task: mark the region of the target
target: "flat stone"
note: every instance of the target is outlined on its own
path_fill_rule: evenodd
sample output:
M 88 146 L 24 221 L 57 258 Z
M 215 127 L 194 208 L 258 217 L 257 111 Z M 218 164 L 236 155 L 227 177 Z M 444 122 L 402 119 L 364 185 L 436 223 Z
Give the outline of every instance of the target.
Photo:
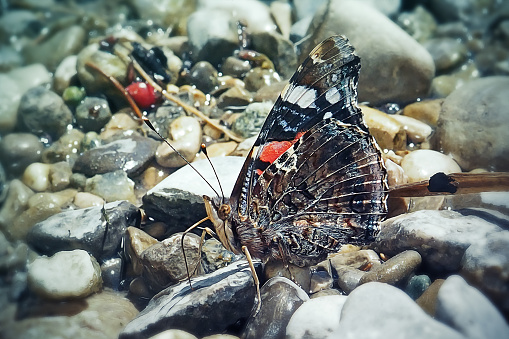
M 373 267 L 370 271 L 363 275 L 359 282 L 360 285 L 369 282 L 381 282 L 393 285 L 400 285 L 407 281 L 412 273 L 418 268 L 422 261 L 421 256 L 418 252 L 411 250 L 407 250 L 389 259 L 381 265 Z
M 381 226 L 381 230 L 372 246 L 375 251 L 391 256 L 395 255 L 407 249 L 413 249 L 420 253 L 425 270 L 438 273 L 455 272 L 459 270 L 462 257 L 468 247 L 490 234 L 500 232 L 501 228 L 480 218 L 473 216 L 464 216 L 457 212 L 444 210 L 440 211 L 422 210 L 398 216 L 384 221 Z
M 246 261 L 238 261 L 213 273 L 191 279 L 192 290 L 187 280 L 172 286 L 162 291 L 152 298 L 147 307 L 132 321 L 126 326 L 120 335 L 120 339 L 141 338 L 146 338 L 172 328 L 179 328 L 199 337 L 222 332 L 230 326 L 236 323 L 239 319 L 248 317 L 255 304 L 255 288 L 250 268 Z
M 62 212 L 34 225 L 28 234 L 27 241 L 31 246 L 41 254 L 52 255 L 58 251 L 80 249 L 86 250 L 99 260 L 116 256 L 120 248 L 121 240 L 128 226 L 135 224 L 138 217 L 138 209 L 133 205 L 124 201 L 118 201 L 104 205 L 106 220 L 101 207 L 92 207 L 84 209 Z

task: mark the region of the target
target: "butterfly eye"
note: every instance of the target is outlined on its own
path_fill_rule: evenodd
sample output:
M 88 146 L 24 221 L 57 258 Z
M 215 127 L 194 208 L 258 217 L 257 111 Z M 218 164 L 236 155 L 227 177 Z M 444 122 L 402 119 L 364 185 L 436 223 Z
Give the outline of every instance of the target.
M 228 217 L 231 211 L 231 207 L 229 205 L 225 204 L 222 204 L 218 210 L 218 217 L 222 220 L 226 220 Z

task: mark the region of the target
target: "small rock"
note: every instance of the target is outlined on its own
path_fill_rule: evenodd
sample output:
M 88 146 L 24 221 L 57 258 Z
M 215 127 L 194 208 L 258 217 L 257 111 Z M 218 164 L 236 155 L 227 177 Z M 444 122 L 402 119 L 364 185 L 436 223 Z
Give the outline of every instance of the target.
M 338 285 L 344 293 L 349 294 L 356 288 L 359 286 L 361 278 L 366 274 L 366 272 L 358 269 L 347 266 L 341 266 L 336 269 L 338 276 Z
M 433 79 L 431 86 L 430 93 L 431 97 L 438 98 L 444 98 L 448 96 L 453 92 L 466 84 L 471 81 L 480 78 L 481 73 L 477 66 L 474 62 L 468 62 L 456 71 L 450 73 L 437 76 Z
M 233 141 L 228 141 L 230 142 L 220 142 L 212 144 L 211 145 L 207 147 L 207 154 L 209 158 L 218 157 L 223 157 L 228 156 L 233 154 L 233 153 L 236 149 L 238 145 L 237 143 Z M 206 159 L 207 158 L 201 152 L 195 159 L 195 161 L 200 160 Z
M 408 295 L 399 289 L 387 284 L 372 282 L 359 287 L 349 295 L 341 311 L 341 317 L 337 331 L 326 337 L 331 339 L 340 337 L 357 338 L 408 338 L 423 339 L 428 338 L 459 339 L 463 337 L 460 333 L 435 320 L 422 311 Z M 362 325 L 359 324 L 359 319 L 362 319 Z
M 399 253 L 407 249 L 412 249 L 418 251 L 422 257 L 423 264 L 426 270 L 439 273 L 448 272 L 457 272 L 460 267 L 460 262 L 467 248 L 490 234 L 500 232 L 501 228 L 480 218 L 473 216 L 464 216 L 457 212 L 444 210 L 440 211 L 422 210 L 390 218 L 382 223 L 381 230 L 372 246 L 375 251 L 391 256 Z
M 0 141 L 0 157 L 7 172 L 14 175 L 20 175 L 26 168 L 26 167 L 32 163 L 39 162 L 41 159 L 41 155 L 43 151 L 43 146 L 36 135 L 28 133 L 11 133 L 2 137 Z
M 51 146 L 45 149 L 42 154 L 42 158 L 43 162 L 50 163 L 54 163 L 63 161 L 67 161 L 73 163 L 78 157 L 82 147 L 82 141 L 85 135 L 80 130 L 76 129 L 72 129 L 67 131 L 55 142 L 51 144 Z
M 435 316 L 437 299 L 438 292 L 440 288 L 445 280 L 443 279 L 436 279 L 422 294 L 415 302 L 428 314 L 433 317 Z
M 404 290 L 410 297 L 414 300 L 418 299 L 423 293 L 425 291 L 426 291 L 431 284 L 431 281 L 428 275 L 416 275 L 412 277 L 411 277 L 406 286 Z
M 247 106 L 245 110 L 234 122 L 232 126 L 232 130 L 237 134 L 245 138 L 252 137 L 258 135 L 259 131 L 263 124 L 271 109 L 273 104 L 269 102 L 262 103 L 252 103 Z
M 433 58 L 437 72 L 443 72 L 459 65 L 467 58 L 467 49 L 463 42 L 459 41 L 458 39 L 448 38 L 434 38 L 424 42 L 423 45 L 426 48 Z
M 434 318 L 450 326 L 463 334 L 468 338 L 505 338 L 509 337 L 509 327 L 504 318 L 490 301 L 480 292 L 466 283 L 464 279 L 457 275 L 453 275 L 445 280 L 438 292 L 437 306 Z
M 509 231 L 501 231 L 490 235 L 473 243 L 466 251 L 461 261 L 461 275 L 467 279 L 469 283 L 475 286 L 482 291 L 502 310 L 509 315 Z
M 365 121 L 369 128 L 370 132 L 376 140 L 379 145 L 382 149 L 399 150 L 406 148 L 406 135 L 402 125 L 390 115 L 384 113 L 378 110 L 364 106 L 362 106 L 362 109 Z
M 323 290 L 328 290 L 332 288 L 333 286 L 334 281 L 327 271 L 323 270 L 316 270 L 311 273 L 311 275 L 309 293 L 315 294 L 316 293 Z
M 105 200 L 100 197 L 90 193 L 86 192 L 78 192 L 75 196 L 73 202 L 75 206 L 81 209 L 84 208 L 102 206 L 105 204 Z
M 92 176 L 98 174 L 102 174 L 119 170 L 130 176 L 141 173 L 147 166 L 149 161 L 153 159 L 156 149 L 157 143 L 154 139 L 134 135 L 128 138 L 114 141 L 109 143 L 89 150 L 83 153 L 76 161 L 73 168 L 74 172 L 82 173 L 88 176 Z
M 85 97 L 81 103 L 77 106 L 75 116 L 77 122 L 84 131 L 92 131 L 99 132 L 111 118 L 112 115 L 107 101 L 105 99 L 96 97 Z
M 202 137 L 202 130 L 199 122 L 195 118 L 184 116 L 176 119 L 170 124 L 171 144 L 177 151 L 189 161 L 192 161 L 200 149 Z M 185 165 L 186 161 L 171 148 L 166 143 L 162 142 L 157 149 L 155 156 L 158 164 L 164 167 L 180 167 Z
M 145 210 L 148 216 L 160 221 L 172 220 L 173 228 L 169 231 L 172 233 L 185 230 L 185 229 L 206 216 L 205 208 L 203 200 L 203 195 L 212 196 L 216 196 L 216 193 L 210 189 L 192 168 L 185 166 L 169 176 L 156 186 L 149 191 L 143 198 L 143 202 Z M 239 157 L 220 157 L 211 159 L 225 193 L 226 194 L 232 191 L 237 177 L 243 164 L 246 159 Z M 203 160 L 193 163 L 193 166 L 204 176 L 206 180 L 214 185 L 217 181 L 208 161 Z
M 256 93 L 254 99 L 255 102 L 259 102 L 264 103 L 269 101 L 272 106 L 276 101 L 280 94 L 288 83 L 288 81 L 283 81 L 274 83 L 261 87 Z M 269 105 L 269 103 L 266 104 Z
M 509 98 L 506 94 L 509 87 L 509 77 L 487 77 L 470 82 L 449 95 L 443 103 L 435 139 L 437 145 L 446 154 L 450 154 L 464 170 L 468 171 L 476 168 L 483 167 L 498 171 L 509 171 L 509 162 L 506 156 L 509 150 L 508 144 L 501 141 L 509 139 L 509 132 L 507 115 L 505 109 L 509 104 Z
M 330 334 L 337 332 L 342 308 L 348 297 L 339 295 L 332 295 L 309 300 L 303 303 L 295 312 L 291 317 L 286 329 L 286 339 L 292 339 L 319 338 L 329 338 Z
M 57 67 L 54 74 L 53 83 L 53 88 L 56 93 L 62 95 L 71 85 L 72 78 L 77 74 L 76 68 L 77 62 L 77 55 L 69 55 L 63 59 Z M 70 102 L 63 96 L 64 101 L 67 103 Z
M 200 262 L 201 253 L 199 253 L 200 241 L 200 237 L 191 233 L 187 234 L 184 238 L 184 251 L 181 246 L 182 233 L 175 233 L 170 237 L 149 247 L 142 252 L 140 256 L 140 263 L 143 267 L 143 276 L 147 281 L 153 291 L 158 292 L 169 285 L 171 285 L 188 278 L 188 274 L 199 274 L 201 270 L 194 271 Z M 184 254 L 187 261 L 187 267 L 184 258 Z
M 65 88 L 62 92 L 62 99 L 71 107 L 75 107 L 79 105 L 82 100 L 86 97 L 86 93 L 84 89 L 85 88 L 74 86 L 70 86 Z
M 443 101 L 443 99 L 436 99 L 432 100 L 425 100 L 406 105 L 402 113 L 406 116 L 412 117 L 434 127 L 436 126 L 438 121 Z
M 405 173 L 402 167 L 395 163 L 389 159 L 386 159 L 384 163 L 386 168 L 387 174 L 387 182 L 390 188 L 409 183 L 408 182 L 408 177 Z
M 120 112 L 113 115 L 111 119 L 106 125 L 100 134 L 100 139 L 106 140 L 110 138 L 116 134 L 128 131 L 137 130 L 140 126 L 139 122 L 135 121 L 133 117 L 129 114 Z
M 275 277 L 266 282 L 261 289 L 262 306 L 256 316 L 251 316 L 244 330 L 242 337 L 246 339 L 257 338 L 279 338 L 284 337 L 287 326 L 293 313 L 304 303 L 309 300 L 308 295 L 299 287 L 289 279 L 281 277 Z
M 317 265 L 326 268 L 329 262 L 335 269 L 337 269 L 342 266 L 347 266 L 358 269 L 380 265 L 381 263 L 380 259 L 378 255 L 375 251 L 371 250 L 357 250 L 359 251 L 346 252 L 342 252 L 335 254 L 331 254 L 328 259 Z
M 66 132 L 68 125 L 72 123 L 73 117 L 71 112 L 60 96 L 42 86 L 38 86 L 28 90 L 22 97 L 19 108 L 19 114 L 24 123 L 33 134 L 49 134 L 52 138 L 57 139 Z
M 70 178 L 72 174 L 72 171 L 69 163 L 63 161 L 56 163 L 52 164 L 50 168 L 49 175 L 50 187 L 52 191 L 60 191 L 66 188 L 70 185 Z
M 172 286 L 162 291 L 152 298 L 147 307 L 139 313 L 137 317 L 126 326 L 120 335 L 119 339 L 140 338 L 145 338 L 168 329 L 177 327 L 199 337 L 223 332 L 230 326 L 236 323 L 239 319 L 248 317 L 255 304 L 255 297 L 256 293 L 251 271 L 246 261 L 239 261 L 208 275 L 193 278 L 191 282 L 193 290 L 187 281 Z M 215 312 L 210 312 L 211 308 Z
M 236 78 L 243 78 L 246 74 L 251 68 L 250 64 L 248 60 L 241 60 L 235 57 L 227 57 L 223 64 L 222 63 L 221 71 L 223 75 L 230 75 Z
M 187 332 L 181 330 L 175 329 L 171 329 L 162 332 L 150 337 L 149 339 L 198 339 L 197 337 Z M 211 338 L 215 336 L 209 336 L 206 338 Z
M 134 194 L 134 183 L 123 170 L 117 170 L 117 171 L 96 175 L 93 177 L 86 180 L 85 191 L 101 197 L 107 202 L 112 202 L 122 200 L 133 202 L 137 199 Z
M 13 179 L 9 184 L 7 195 L 0 209 L 0 229 L 7 235 L 14 231 L 12 224 L 20 214 L 28 208 L 28 199 L 35 193 L 18 179 Z
M 104 287 L 112 288 L 114 290 L 120 290 L 123 277 L 122 278 L 123 270 L 123 266 L 124 264 L 122 258 L 112 258 L 103 262 L 100 267 L 101 271 L 101 275 L 103 282 Z
M 359 282 L 359 285 L 370 282 L 381 282 L 396 286 L 401 285 L 408 280 L 410 276 L 419 266 L 422 260 L 421 256 L 418 252 L 411 250 L 407 250 L 389 259 L 381 265 L 373 267 L 370 271 L 363 275 Z
M 76 250 L 72 251 L 65 251 L 59 252 L 49 258 L 40 257 L 28 265 L 28 282 L 31 290 L 44 298 L 60 300 L 64 300 L 70 298 L 83 298 L 97 291 L 101 288 L 102 284 L 100 267 L 96 260 L 85 251 L 81 250 Z
M 53 216 L 33 226 L 28 235 L 27 242 L 36 250 L 43 254 L 52 255 L 58 251 L 78 249 L 84 249 L 100 260 L 116 256 L 120 248 L 122 238 L 127 227 L 136 223 L 139 211 L 136 207 L 124 201 L 105 204 L 103 207 L 93 207 L 80 210 L 71 210 Z
M 237 87 L 232 87 L 222 94 L 220 96 L 218 100 L 217 104 L 219 108 L 227 108 L 231 106 L 246 106 L 252 101 L 251 94 L 247 91 L 241 88 Z
M 296 55 L 293 43 L 282 35 L 274 31 L 265 31 L 263 32 L 256 33 L 251 36 L 253 47 L 257 52 L 265 54 L 274 64 L 276 71 L 284 78 L 290 78 L 298 67 L 297 60 L 297 55 Z
M 202 252 L 201 265 L 204 269 L 205 273 L 209 273 L 226 266 L 234 261 L 236 261 L 240 256 L 233 253 L 225 249 L 219 241 L 214 238 L 212 238 L 205 241 L 202 246 Z
M 396 20 L 397 24 L 407 32 L 412 37 L 419 42 L 427 41 L 433 34 L 437 26 L 436 20 L 432 14 L 424 7 L 418 4 L 412 11 L 399 14 Z
M 434 130 L 428 125 L 416 119 L 403 115 L 392 115 L 391 118 L 396 119 L 403 127 L 407 135 L 407 139 L 414 143 L 422 143 L 428 140 Z
M 143 270 L 143 267 L 140 261 L 142 253 L 151 246 L 157 244 L 158 240 L 152 237 L 148 234 L 136 227 L 128 226 L 127 230 L 129 245 L 127 249 L 131 262 L 133 269 L 134 274 L 141 275 Z
M 281 82 L 281 78 L 278 73 L 271 69 L 266 69 L 259 67 L 255 67 L 249 71 L 246 75 L 244 79 L 245 85 L 246 90 L 253 92 L 257 91 L 264 86 L 269 86 Z
M 265 281 L 275 277 L 283 277 L 289 279 L 296 284 L 301 288 L 308 293 L 310 289 L 311 271 L 309 267 L 299 267 L 295 265 L 289 264 L 287 266 L 281 261 L 270 261 L 265 265 L 264 269 Z
M 218 87 L 220 83 L 218 79 L 218 74 L 216 68 L 208 62 L 204 61 L 200 61 L 193 66 L 190 71 L 189 78 L 189 82 L 205 93 L 209 93 Z
M 50 186 L 50 177 L 49 179 L 51 165 L 42 163 L 31 163 L 25 170 L 22 177 L 23 183 L 33 190 L 35 191 L 42 192 L 48 190 Z
M 422 149 L 411 152 L 404 157 L 401 163 L 401 165 L 410 183 L 425 180 L 429 180 L 430 177 L 439 172 L 442 172 L 446 174 L 455 173 L 461 173 L 461 169 L 455 161 L 451 157 L 439 152 L 431 150 L 424 150 Z

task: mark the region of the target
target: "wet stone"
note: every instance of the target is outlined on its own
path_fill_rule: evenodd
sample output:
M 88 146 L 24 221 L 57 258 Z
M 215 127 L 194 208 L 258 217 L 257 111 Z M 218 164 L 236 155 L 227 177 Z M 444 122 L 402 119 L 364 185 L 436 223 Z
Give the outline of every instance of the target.
M 134 273 L 141 276 L 143 270 L 143 266 L 140 261 L 142 253 L 151 246 L 158 243 L 158 240 L 152 237 L 148 234 L 138 228 L 131 226 L 127 227 L 128 241 L 127 252 L 131 261 L 132 268 Z
M 402 284 L 408 280 L 410 276 L 419 266 L 422 260 L 421 256 L 417 251 L 407 250 L 391 258 L 382 264 L 374 267 L 369 271 L 360 279 L 359 284 L 361 285 L 368 282 L 382 282 L 397 286 Z
M 304 290 L 303 290 L 290 280 L 283 277 L 275 277 L 266 282 L 261 289 L 261 293 L 262 303 L 260 311 L 255 316 L 251 316 L 243 333 L 242 337 L 246 339 L 263 338 L 280 338 L 284 337 L 287 326 L 293 313 L 304 303 L 310 299 Z
M 201 264 L 205 271 L 205 273 L 209 273 L 226 266 L 232 262 L 237 260 L 240 256 L 233 253 L 225 249 L 219 241 L 213 238 L 205 240 L 202 246 L 202 259 Z
M 440 288 L 445 280 L 443 279 L 436 279 L 422 294 L 416 301 L 416 302 L 425 312 L 431 316 L 434 316 L 436 312 L 437 295 Z
M 35 250 L 42 254 L 51 255 L 59 251 L 65 250 L 82 249 L 87 251 L 99 260 L 115 257 L 120 249 L 121 241 L 127 227 L 136 223 L 138 216 L 138 210 L 135 206 L 123 201 L 105 204 L 106 221 L 102 211 L 102 207 L 94 207 L 78 210 L 73 210 L 60 213 L 38 223 L 30 230 L 27 241 Z
M 149 191 L 143 198 L 144 208 L 148 216 L 161 221 L 172 220 L 173 227 L 167 231 L 171 233 L 183 231 L 193 224 L 206 216 L 205 207 L 203 201 L 203 194 L 213 198 L 217 194 L 207 186 L 194 170 L 192 170 L 189 166 L 185 166 L 169 176 L 156 186 Z M 224 192 L 227 194 L 231 191 L 245 159 L 241 157 L 221 157 L 219 158 L 212 158 L 211 160 L 218 174 Z M 213 183 L 217 181 L 208 161 L 202 160 L 192 164 L 205 178 L 209 182 Z
M 320 263 L 319 266 L 326 268 L 329 263 L 336 269 L 342 266 L 347 266 L 358 269 L 374 266 L 380 265 L 381 261 L 378 255 L 375 251 L 371 250 L 360 250 L 358 251 L 347 252 L 341 253 L 333 254 L 326 260 Z
M 237 58 L 229 56 L 223 63 L 221 68 L 221 72 L 225 75 L 230 75 L 236 78 L 243 78 L 245 75 L 251 68 L 249 61 L 245 60 L 241 60 Z
M 122 281 L 123 280 L 122 275 L 123 260 L 120 258 L 112 258 L 103 262 L 100 267 L 102 280 L 103 280 L 103 286 L 110 288 L 114 290 L 120 290 Z
M 149 247 L 142 252 L 140 256 L 140 263 L 143 267 L 143 276 L 153 291 L 157 293 L 169 285 L 174 284 L 188 277 L 188 272 L 193 275 L 194 269 L 199 265 L 200 253 L 198 253 L 200 244 L 200 237 L 194 234 L 187 234 L 184 239 L 184 251 L 181 246 L 182 233 L 175 233 L 170 237 Z M 186 263 L 183 256 L 185 252 L 188 267 L 186 269 Z M 195 274 L 199 274 L 201 270 L 199 268 Z
M 425 100 L 413 103 L 406 106 L 403 110 L 403 114 L 406 116 L 412 117 L 425 123 L 431 126 L 436 126 L 439 117 L 443 99 L 435 99 L 433 100 Z
M 232 130 L 237 134 L 245 138 L 254 137 L 252 136 L 258 135 L 259 131 L 263 124 L 267 116 L 272 108 L 273 104 L 269 102 L 263 103 L 252 103 L 247 106 L 245 110 L 234 122 L 232 126 Z
M 24 123 L 32 133 L 37 134 L 47 133 L 54 139 L 58 138 L 65 133 L 69 124 L 74 120 L 71 112 L 62 99 L 55 93 L 47 89 L 43 86 L 39 86 L 30 89 L 22 96 L 19 108 L 19 114 Z
M 15 222 L 17 216 L 27 209 L 28 199 L 35 193 L 18 179 L 13 179 L 9 184 L 6 197 L 0 209 L 0 228 L 7 236 L 12 230 L 12 224 L 14 220 Z
M 251 36 L 252 43 L 255 50 L 266 55 L 274 64 L 275 68 L 281 76 L 283 78 L 290 78 L 298 67 L 297 60 L 297 56 L 292 42 L 278 33 L 273 31 L 257 32 Z
M 431 13 L 422 6 L 418 5 L 412 11 L 406 12 L 401 13 L 397 18 L 396 23 L 402 28 L 410 35 L 416 40 L 420 42 L 428 40 L 433 34 L 436 28 L 437 24 L 436 20 Z
M 49 163 L 53 163 L 63 161 L 67 161 L 71 163 L 75 161 L 78 157 L 81 150 L 82 145 L 82 141 L 84 137 L 83 132 L 77 129 L 72 129 L 63 134 L 59 139 L 54 142 L 47 148 L 43 150 L 42 156 L 43 162 Z
M 60 94 L 66 103 L 76 106 L 81 100 L 85 95 L 84 90 L 77 87 L 71 85 L 73 79 L 77 73 L 76 69 L 77 57 L 76 55 L 69 55 L 62 60 L 57 67 L 54 73 L 53 84 L 53 88 L 57 94 Z M 70 96 L 64 94 L 69 87 L 76 94 L 80 93 L 79 98 L 74 95 Z M 67 100 L 72 98 L 74 100 Z
M 107 202 L 112 202 L 120 200 L 126 200 L 132 202 L 136 200 L 134 193 L 134 183 L 123 170 L 118 170 L 113 172 L 105 173 L 101 175 L 96 175 L 86 180 L 85 191 L 101 197 Z
M 443 323 L 448 325 L 460 332 L 468 338 L 505 338 L 509 337 L 509 326 L 501 313 L 496 308 L 481 292 L 467 284 L 464 279 L 457 275 L 453 275 L 445 280 L 438 292 L 436 311 L 435 318 Z
M 259 67 L 257 67 L 250 70 L 246 75 L 244 79 L 245 85 L 247 90 L 253 92 L 257 92 L 261 87 L 272 85 L 272 84 L 281 82 L 281 78 L 278 73 L 271 69 L 266 69 Z
M 419 298 L 426 289 L 431 285 L 431 281 L 429 277 L 426 275 L 415 275 L 410 278 L 404 290 L 411 298 L 415 300 Z
M 189 82 L 205 93 L 209 93 L 218 87 L 220 83 L 218 79 L 218 74 L 216 69 L 208 62 L 204 61 L 200 61 L 193 66 L 190 71 L 189 78 Z
M 247 106 L 252 100 L 250 93 L 243 89 L 238 87 L 232 87 L 222 94 L 219 98 L 217 104 L 219 108 L 227 108 L 231 106 Z
M 436 173 L 441 172 L 446 174 L 455 173 L 462 173 L 460 166 L 450 157 L 437 151 L 431 150 L 419 149 L 408 154 L 403 158 L 401 165 L 407 177 L 409 182 L 418 182 L 423 180 L 427 180 Z
M 50 187 L 52 191 L 60 191 L 68 187 L 70 183 L 70 178 L 72 174 L 72 171 L 69 163 L 63 161 L 51 165 L 50 169 L 49 174 Z
M 122 339 L 137 338 L 146 338 L 152 335 L 177 327 L 199 337 L 223 332 L 229 327 L 236 323 L 239 319 L 247 318 L 255 304 L 255 299 L 256 292 L 250 268 L 246 261 L 238 261 L 213 273 L 191 279 L 192 289 L 187 281 L 171 286 L 154 296 L 145 309 L 132 321 L 124 329 L 118 337 Z
M 381 148 L 384 149 L 400 150 L 406 148 L 406 134 L 401 123 L 391 117 L 392 116 L 370 107 L 362 106 L 365 121 L 369 128 L 371 133 Z
M 422 210 L 390 218 L 382 223 L 381 230 L 372 246 L 375 251 L 391 256 L 395 255 L 407 249 L 413 249 L 421 254 L 424 269 L 434 273 L 455 272 L 459 270 L 461 260 L 467 248 L 490 234 L 500 232 L 501 228 L 480 218 L 473 216 L 464 216 L 457 212 L 451 211 L 442 211 Z
M 170 329 L 150 337 L 149 339 L 198 339 L 197 337 L 185 331 L 180 330 L 176 329 Z M 208 336 L 205 338 L 212 338 L 215 336 Z M 221 338 L 220 336 L 218 339 Z
M 401 115 L 391 115 L 392 118 L 397 120 L 403 127 L 407 135 L 408 140 L 414 143 L 422 143 L 428 141 L 433 131 L 430 126 L 416 119 L 407 116 Z
M 360 283 L 361 278 L 367 273 L 358 269 L 347 266 L 341 266 L 336 268 L 338 276 L 338 285 L 344 293 L 348 294 L 352 292 Z
M 109 143 L 89 150 L 83 153 L 76 161 L 72 171 L 85 174 L 87 176 L 92 176 L 96 174 L 102 174 L 119 170 L 126 172 L 129 176 L 139 174 L 147 166 L 149 161 L 153 158 L 158 143 L 152 139 L 134 135 L 132 137 L 114 141 Z
M 327 290 L 332 288 L 333 286 L 334 281 L 327 271 L 323 270 L 317 270 L 312 272 L 310 282 L 310 286 L 309 293 L 316 293 L 323 290 Z
M 480 239 L 467 248 L 461 262 L 461 275 L 467 279 L 469 283 L 476 287 L 488 296 L 507 316 L 509 312 L 509 231 L 504 231 L 491 234 L 484 239 Z
M 435 63 L 437 73 L 438 72 L 442 72 L 457 66 L 466 59 L 468 50 L 463 43 L 457 39 L 449 38 L 434 38 L 436 39 L 431 39 L 424 42 L 424 46 L 432 56 Z
M 85 131 L 92 131 L 99 132 L 111 118 L 112 115 L 107 101 L 105 99 L 96 97 L 85 97 L 81 103 L 76 107 L 76 111 L 75 116 L 77 122 L 81 127 Z
M 328 338 L 331 333 L 337 332 L 342 308 L 347 298 L 346 296 L 337 295 L 335 296 L 327 296 L 309 300 L 303 303 L 295 312 L 292 316 L 288 324 L 286 331 L 286 339 L 292 339 L 319 338 Z
M 49 177 L 51 165 L 38 162 L 29 165 L 25 170 L 23 174 L 22 179 L 23 183 L 33 190 L 40 192 L 48 190 L 50 186 L 50 181 Z
M 289 279 L 296 284 L 301 288 L 308 294 L 310 290 L 311 276 L 311 271 L 309 267 L 300 267 L 295 265 L 289 264 L 287 266 L 281 261 L 270 261 L 264 266 L 264 271 L 265 279 L 268 280 L 275 277 L 283 277 Z
M 61 251 L 48 258 L 42 257 L 35 259 L 28 267 L 28 282 L 31 290 L 43 298 L 58 300 L 64 300 L 70 298 L 83 298 L 99 290 L 102 286 L 101 273 L 100 267 L 96 260 L 85 251 L 81 250 L 75 250 L 71 251 Z
M 12 133 L 10 134 L 4 135 L 0 141 L 0 157 L 7 173 L 14 175 L 18 175 L 22 173 L 29 164 L 40 161 L 43 150 L 43 146 L 39 140 L 39 138 L 33 134 L 29 133 Z

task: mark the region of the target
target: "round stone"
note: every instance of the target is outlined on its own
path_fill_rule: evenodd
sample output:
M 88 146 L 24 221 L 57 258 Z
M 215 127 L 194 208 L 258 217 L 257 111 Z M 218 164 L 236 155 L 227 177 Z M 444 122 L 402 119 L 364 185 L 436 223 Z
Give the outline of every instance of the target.
M 460 173 L 461 169 L 455 161 L 450 157 L 437 151 L 429 150 L 417 150 L 410 153 L 404 157 L 401 163 L 401 166 L 408 178 L 409 182 L 416 182 L 429 179 L 433 175 L 439 172 L 442 172 L 446 174 L 455 173 Z
M 15 175 L 22 173 L 29 164 L 40 161 L 43 150 L 43 146 L 38 137 L 33 134 L 27 133 L 12 133 L 3 137 L 0 141 L 0 156 L 7 172 Z
M 97 132 L 110 120 L 112 115 L 107 101 L 105 99 L 96 97 L 85 97 L 85 99 L 77 106 L 75 115 L 77 123 L 81 126 L 83 130 L 88 131 L 93 131 Z

